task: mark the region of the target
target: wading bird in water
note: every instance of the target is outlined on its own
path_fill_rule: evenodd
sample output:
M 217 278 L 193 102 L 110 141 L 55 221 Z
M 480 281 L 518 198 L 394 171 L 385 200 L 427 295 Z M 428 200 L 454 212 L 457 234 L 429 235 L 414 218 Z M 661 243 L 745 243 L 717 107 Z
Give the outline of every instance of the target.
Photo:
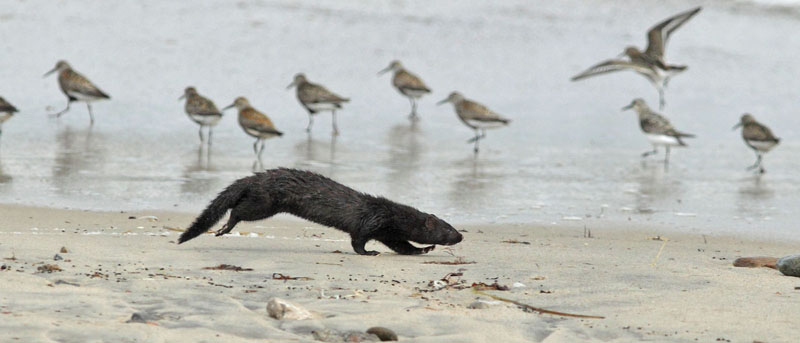
M 102 91 L 85 77 L 72 69 L 70 65 L 65 61 L 62 60 L 57 62 L 55 68 L 44 74 L 45 77 L 57 71 L 58 71 L 58 79 L 59 85 L 62 91 L 68 98 L 67 108 L 53 115 L 58 117 L 70 110 L 71 103 L 75 101 L 82 101 L 86 103 L 90 117 L 90 124 L 94 125 L 94 119 L 91 106 L 91 102 L 99 100 L 110 99 L 110 96 Z
M 746 145 L 753 149 L 757 157 L 756 162 L 751 166 L 746 170 L 756 170 L 761 174 L 766 173 L 762 165 L 762 155 L 772 149 L 780 142 L 779 138 L 775 137 L 769 128 L 755 120 L 751 114 L 745 113 L 741 118 L 739 123 L 732 128 L 735 130 L 742 126 L 742 137 Z

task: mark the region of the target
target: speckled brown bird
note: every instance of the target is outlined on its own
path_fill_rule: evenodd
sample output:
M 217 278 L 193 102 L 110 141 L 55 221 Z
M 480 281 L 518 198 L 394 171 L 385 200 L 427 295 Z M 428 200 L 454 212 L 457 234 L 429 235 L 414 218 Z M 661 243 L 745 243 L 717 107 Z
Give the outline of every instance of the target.
M 74 101 L 81 101 L 86 102 L 90 117 L 90 123 L 94 125 L 94 119 L 91 106 L 91 102 L 106 99 L 110 99 L 110 96 L 103 92 L 85 77 L 72 69 L 70 65 L 65 61 L 62 60 L 57 62 L 55 68 L 44 74 L 45 77 L 57 71 L 59 72 L 58 77 L 59 86 L 68 99 L 67 108 L 53 115 L 58 117 L 70 110 L 70 104 Z
M 457 115 L 462 122 L 475 131 L 475 136 L 466 142 L 469 143 L 474 143 L 474 152 L 478 154 L 479 148 L 479 140 L 486 137 L 486 129 L 496 128 L 505 126 L 509 124 L 510 120 L 489 109 L 485 106 L 472 100 L 467 99 L 461 94 L 457 92 L 453 92 L 446 98 L 436 104 L 439 105 L 449 102 L 453 104 Z
M 665 159 L 665 166 L 668 164 L 670 151 L 670 147 L 675 146 L 683 147 L 687 146 L 681 138 L 693 138 L 695 135 L 678 131 L 671 124 L 668 119 L 652 110 L 649 107 L 643 99 L 639 98 L 633 100 L 630 104 L 621 109 L 626 110 L 633 108 L 637 113 L 641 129 L 647 138 L 653 146 L 653 150 L 643 153 L 641 157 L 646 157 L 657 153 L 657 146 L 664 146 L 666 150 Z
M 339 133 L 336 121 L 336 110 L 341 109 L 343 103 L 349 102 L 349 98 L 344 98 L 328 90 L 323 86 L 308 81 L 303 73 L 299 73 L 295 75 L 294 80 L 287 88 L 297 87 L 296 94 L 298 99 L 301 104 L 309 113 L 309 122 L 306 131 L 310 133 L 313 122 L 313 115 L 320 111 L 331 111 L 332 117 L 333 135 L 338 135 Z
M 621 70 L 633 70 L 649 80 L 659 92 L 659 108 L 663 109 L 665 102 L 664 92 L 671 77 L 686 70 L 688 66 L 678 65 L 669 65 L 665 62 L 664 55 L 667 42 L 672 33 L 684 24 L 701 10 L 700 6 L 668 18 L 649 29 L 647 34 L 648 45 L 645 51 L 641 51 L 637 48 L 632 46 L 627 47 L 620 56 L 626 55 L 630 60 L 613 59 L 601 62 L 591 67 L 585 71 L 573 77 L 572 82 L 593 76 Z
M 264 114 L 253 108 L 245 97 L 239 97 L 235 99 L 234 103 L 224 108 L 224 110 L 235 107 L 239 110 L 238 121 L 244 132 L 257 139 L 253 144 L 254 152 L 260 162 L 264 147 L 264 140 L 281 136 L 284 134 L 277 130 L 271 120 Z
M 756 162 L 746 170 L 752 170 L 756 169 L 759 173 L 763 174 L 765 170 L 762 165 L 762 155 L 770 150 L 780 143 L 780 139 L 774 136 L 769 128 L 755 120 L 751 114 L 746 113 L 740 118 L 740 122 L 732 128 L 735 130 L 742 126 L 742 137 L 746 145 L 753 149 L 757 157 Z
M 432 92 L 419 77 L 406 70 L 399 61 L 396 60 L 391 62 L 389 66 L 377 73 L 381 75 L 389 71 L 395 71 L 391 82 L 400 93 L 408 98 L 411 104 L 411 108 L 410 119 L 414 120 L 418 120 L 417 111 L 417 100 L 423 96 Z
M 222 117 L 222 114 L 211 100 L 200 95 L 194 87 L 187 87 L 184 92 L 184 94 L 178 100 L 186 98 L 185 106 L 185 110 L 190 119 L 200 125 L 199 134 L 201 145 L 204 141 L 203 132 L 203 127 L 208 127 L 208 145 L 211 145 L 212 129 L 218 123 Z
M 2 135 L 2 124 L 12 117 L 14 113 L 18 112 L 17 108 L 12 105 L 4 99 L 5 98 L 0 97 L 0 138 Z

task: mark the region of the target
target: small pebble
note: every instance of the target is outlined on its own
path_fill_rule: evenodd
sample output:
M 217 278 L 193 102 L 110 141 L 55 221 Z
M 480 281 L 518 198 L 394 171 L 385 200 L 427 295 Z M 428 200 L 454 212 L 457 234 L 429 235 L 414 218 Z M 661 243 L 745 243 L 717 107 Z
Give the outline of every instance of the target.
M 780 271 L 785 275 L 790 276 L 800 277 L 800 254 L 796 254 L 794 255 L 790 255 L 782 258 L 777 261 L 777 266 Z
M 467 306 L 468 309 L 487 309 L 491 306 L 489 304 L 483 301 L 475 301 Z
M 53 259 L 55 260 L 53 261 L 56 261 L 63 260 L 63 256 L 62 258 L 59 254 L 56 254 Z
M 63 246 L 62 246 L 60 250 L 60 253 L 67 253 L 69 252 L 67 248 Z
M 398 341 L 398 337 L 395 332 L 390 329 L 383 327 L 372 327 L 365 331 L 369 334 L 375 335 L 382 341 Z
M 146 323 L 146 321 L 143 316 L 139 313 L 134 313 L 128 321 L 125 322 L 128 323 Z
M 267 311 L 270 317 L 280 320 L 302 320 L 315 318 L 315 316 L 312 312 L 296 304 L 280 298 L 271 298 L 268 302 L 267 307 Z

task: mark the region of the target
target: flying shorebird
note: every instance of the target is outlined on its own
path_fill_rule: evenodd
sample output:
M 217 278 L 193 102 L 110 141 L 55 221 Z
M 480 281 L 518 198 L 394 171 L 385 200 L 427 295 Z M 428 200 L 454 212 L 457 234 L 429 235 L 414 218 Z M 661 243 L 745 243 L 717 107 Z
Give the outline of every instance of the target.
M 86 103 L 89 112 L 91 126 L 95 123 L 90 103 L 97 100 L 110 99 L 108 95 L 102 91 L 93 84 L 85 77 L 72 69 L 70 65 L 65 61 L 62 60 L 57 62 L 55 68 L 44 74 L 45 77 L 54 72 L 59 71 L 58 78 L 59 85 L 62 91 L 68 98 L 68 103 L 65 109 L 55 114 L 56 118 L 70 110 L 70 106 L 73 101 L 82 101 Z
M 665 163 L 665 168 L 669 161 L 670 147 L 675 146 L 683 147 L 687 145 L 683 142 L 682 138 L 691 138 L 695 137 L 694 135 L 677 131 L 666 118 L 650 109 L 643 99 L 638 98 L 633 100 L 631 104 L 622 108 L 623 111 L 633 108 L 637 112 L 641 129 L 647 138 L 653 146 L 653 150 L 642 154 L 643 158 L 657 153 L 657 146 L 663 146 L 666 148 Z
M 344 98 L 326 89 L 324 86 L 312 83 L 307 80 L 304 74 L 300 73 L 295 75 L 294 80 L 287 88 L 297 87 L 297 97 L 301 104 L 309 113 L 309 123 L 306 131 L 310 133 L 313 122 L 313 115 L 320 111 L 331 111 L 332 119 L 333 135 L 338 135 L 339 133 L 336 122 L 336 110 L 342 108 L 341 104 L 349 101 L 349 98 Z
M 765 171 L 761 164 L 763 154 L 769 151 L 777 145 L 780 141 L 780 139 L 774 136 L 770 129 L 764 125 L 756 121 L 752 115 L 746 112 L 741 118 L 739 123 L 733 127 L 734 130 L 742 126 L 742 137 L 746 145 L 753 149 L 757 157 L 755 164 L 746 169 L 749 170 L 758 169 L 759 173 L 763 174 Z
M 466 142 L 469 143 L 475 143 L 473 151 L 477 154 L 479 150 L 479 140 L 486 137 L 486 129 L 496 128 L 508 125 L 510 120 L 505 118 L 481 104 L 465 98 L 459 92 L 452 92 L 447 98 L 437 103 L 439 105 L 449 102 L 453 104 L 456 112 L 461 121 L 467 126 L 475 131 L 475 136 Z
M 208 145 L 211 146 L 212 128 L 218 123 L 222 117 L 222 113 L 217 108 L 213 102 L 199 94 L 194 87 L 187 87 L 179 100 L 186 98 L 185 110 L 191 120 L 200 125 L 199 134 L 201 145 L 204 141 L 203 132 L 203 127 L 208 127 Z
M 572 82 L 593 76 L 623 70 L 633 70 L 648 79 L 655 87 L 659 94 L 659 108 L 663 109 L 665 104 L 664 91 L 671 77 L 687 69 L 686 65 L 668 65 L 664 59 L 664 55 L 667 42 L 672 33 L 700 11 L 702 7 L 698 7 L 691 10 L 678 14 L 663 21 L 652 27 L 648 32 L 648 45 L 646 50 L 642 52 L 637 47 L 628 46 L 620 56 L 626 55 L 630 60 L 613 59 L 602 62 L 573 77 Z
M 2 124 L 13 116 L 15 112 L 18 112 L 17 108 L 16 108 L 4 99 L 5 98 L 0 97 L 0 137 L 2 134 Z
M 418 76 L 411 73 L 404 68 L 398 60 L 392 61 L 388 67 L 378 72 L 378 76 L 390 71 L 394 71 L 394 75 L 392 79 L 392 83 L 398 91 L 409 99 L 412 108 L 410 115 L 410 119 L 414 120 L 418 119 L 416 110 L 417 108 L 417 100 L 424 95 L 430 93 L 431 91 Z
M 254 152 L 259 162 L 261 161 L 261 157 L 264 147 L 264 140 L 272 138 L 282 136 L 283 133 L 277 130 L 271 120 L 264 114 L 258 111 L 252 107 L 247 99 L 243 97 L 239 97 L 235 99 L 234 103 L 224 108 L 223 111 L 236 106 L 239 112 L 238 117 L 238 121 L 243 130 L 249 135 L 257 139 L 253 144 Z

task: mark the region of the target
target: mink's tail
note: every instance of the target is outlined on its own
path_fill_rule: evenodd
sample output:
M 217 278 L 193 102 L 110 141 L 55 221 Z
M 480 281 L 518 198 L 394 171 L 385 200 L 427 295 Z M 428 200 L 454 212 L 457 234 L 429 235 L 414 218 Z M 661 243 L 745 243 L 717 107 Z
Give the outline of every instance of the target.
M 229 186 L 219 194 L 195 220 L 191 226 L 178 238 L 178 245 L 196 237 L 206 232 L 222 218 L 227 212 L 227 211 L 235 206 L 241 198 L 247 188 L 247 183 L 242 179 L 235 182 Z

